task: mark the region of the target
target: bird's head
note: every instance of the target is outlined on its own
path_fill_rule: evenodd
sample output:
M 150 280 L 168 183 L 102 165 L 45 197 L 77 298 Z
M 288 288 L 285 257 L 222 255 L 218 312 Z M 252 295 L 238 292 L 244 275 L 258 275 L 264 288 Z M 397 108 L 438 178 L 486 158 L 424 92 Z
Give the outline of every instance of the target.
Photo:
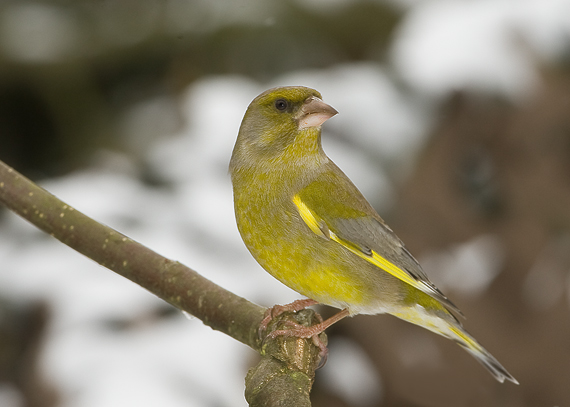
M 313 89 L 299 86 L 295 87 L 282 87 L 270 89 L 257 96 L 248 107 L 241 125 L 232 160 L 238 155 L 248 159 L 270 158 L 281 154 L 285 149 L 296 141 L 299 135 L 314 139 L 315 144 L 319 144 L 320 127 L 325 121 L 338 113 L 335 109 L 322 101 L 320 93 Z

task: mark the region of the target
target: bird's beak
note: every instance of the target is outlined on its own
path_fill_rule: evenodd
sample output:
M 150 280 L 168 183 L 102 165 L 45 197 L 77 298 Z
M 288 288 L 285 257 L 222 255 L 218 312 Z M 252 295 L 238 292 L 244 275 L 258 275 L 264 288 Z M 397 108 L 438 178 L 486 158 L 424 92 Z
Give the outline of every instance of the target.
M 299 111 L 298 120 L 299 130 L 301 130 L 312 127 L 317 127 L 323 124 L 324 122 L 338 113 L 334 108 L 327 104 L 317 97 L 313 96 L 307 98 Z

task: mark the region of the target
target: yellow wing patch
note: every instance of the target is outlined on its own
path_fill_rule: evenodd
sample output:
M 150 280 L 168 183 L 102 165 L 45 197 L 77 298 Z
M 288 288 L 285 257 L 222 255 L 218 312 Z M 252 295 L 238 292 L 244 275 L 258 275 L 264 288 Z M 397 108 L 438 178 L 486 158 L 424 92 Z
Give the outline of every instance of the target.
M 363 259 L 373 264 L 397 278 L 410 285 L 423 291 L 422 285 L 420 281 L 416 280 L 403 270 L 374 251 L 371 251 L 371 256 L 366 254 L 348 242 L 339 238 L 339 237 L 332 232 L 330 232 L 332 239 Z
M 317 218 L 313 213 L 301 199 L 298 194 L 293 197 L 293 203 L 297 206 L 299 213 L 303 220 L 307 225 L 316 235 L 329 239 L 332 236 L 325 236 L 325 235 Z
M 370 255 L 366 254 L 356 246 L 350 242 L 342 239 L 336 235 L 333 231 L 330 231 L 322 219 L 321 219 L 304 203 L 298 194 L 293 197 L 293 201 L 297 208 L 302 219 L 314 233 L 322 237 L 329 238 L 338 243 L 356 255 L 369 262 L 402 281 L 422 291 L 431 296 L 440 294 L 430 286 L 421 280 L 417 280 L 408 273 L 402 269 L 372 250 Z M 324 235 L 323 228 L 327 231 L 328 236 Z

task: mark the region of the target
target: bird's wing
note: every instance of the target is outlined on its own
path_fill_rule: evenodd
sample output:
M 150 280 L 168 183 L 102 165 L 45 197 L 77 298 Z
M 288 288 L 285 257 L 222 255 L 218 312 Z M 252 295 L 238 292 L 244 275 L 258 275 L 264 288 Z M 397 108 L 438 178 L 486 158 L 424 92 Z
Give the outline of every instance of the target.
M 311 195 L 301 192 L 293 196 L 293 202 L 306 225 L 316 234 L 326 239 L 330 239 L 341 245 L 354 254 L 369 262 L 402 281 L 424 292 L 459 314 L 463 315 L 459 309 L 430 281 L 415 258 L 410 254 L 401 241 L 395 234 L 381 219 L 366 213 L 369 211 L 356 210 L 343 199 L 342 195 L 333 194 L 324 199 L 319 199 L 318 205 L 312 204 Z M 351 212 L 351 216 L 338 216 Z

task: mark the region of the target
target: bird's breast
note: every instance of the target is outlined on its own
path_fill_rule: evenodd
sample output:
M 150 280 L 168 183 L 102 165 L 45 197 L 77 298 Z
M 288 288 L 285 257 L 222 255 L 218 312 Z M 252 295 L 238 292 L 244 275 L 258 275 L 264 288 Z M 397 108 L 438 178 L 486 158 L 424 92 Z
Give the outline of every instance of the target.
M 283 190 L 277 191 L 272 190 L 270 185 L 256 184 L 240 188 L 240 184 L 234 184 L 234 199 L 237 223 L 242 239 L 253 256 L 263 268 L 280 281 L 294 290 L 319 302 L 340 308 L 368 304 L 374 294 L 361 275 L 357 272 L 359 259 L 354 258 L 335 242 L 317 235 L 306 225 L 293 202 L 294 190 L 283 195 Z

